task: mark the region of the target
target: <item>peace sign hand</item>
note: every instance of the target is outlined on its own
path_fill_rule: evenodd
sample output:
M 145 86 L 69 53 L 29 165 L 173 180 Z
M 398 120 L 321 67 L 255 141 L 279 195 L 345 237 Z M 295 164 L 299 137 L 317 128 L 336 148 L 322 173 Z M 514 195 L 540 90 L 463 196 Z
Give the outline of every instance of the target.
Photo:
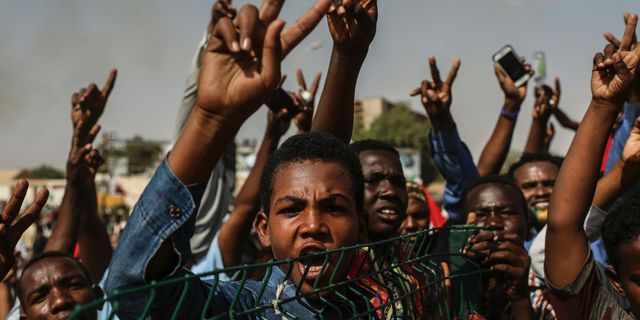
M 20 180 L 16 185 L 15 189 L 11 198 L 5 207 L 0 220 L 0 278 L 4 278 L 11 270 L 15 262 L 14 250 L 17 243 L 26 229 L 35 222 L 48 199 L 49 193 L 47 189 L 40 190 L 36 196 L 35 200 L 16 222 L 12 225 L 14 221 L 18 216 L 29 186 L 27 180 Z
M 594 101 L 611 103 L 618 108 L 622 106 L 633 86 L 634 79 L 640 59 L 640 46 L 636 46 L 635 49 L 632 49 L 633 40 L 638 18 L 637 14 L 631 14 L 628 19 L 624 34 L 618 50 L 616 52 L 614 44 L 610 44 L 606 46 L 603 53 L 597 53 L 594 58 L 593 62 L 591 86 Z
M 458 70 L 460 66 L 460 59 L 456 59 L 444 83 L 440 77 L 439 71 L 436 65 L 435 57 L 430 56 L 429 60 L 432 78 L 433 82 L 429 82 L 428 80 L 424 80 L 421 87 L 414 90 L 410 95 L 412 96 L 421 95 L 421 100 L 428 116 L 435 131 L 448 131 L 453 129 L 454 125 L 449 111 L 452 100 L 451 87 L 457 75 Z
M 80 120 L 85 120 L 85 128 L 92 128 L 97 122 L 104 111 L 105 106 L 115 82 L 117 74 L 117 70 L 113 68 L 107 81 L 101 91 L 95 84 L 91 84 L 88 88 L 81 88 L 78 92 L 73 94 L 72 99 L 72 113 L 71 111 L 72 122 L 75 127 Z

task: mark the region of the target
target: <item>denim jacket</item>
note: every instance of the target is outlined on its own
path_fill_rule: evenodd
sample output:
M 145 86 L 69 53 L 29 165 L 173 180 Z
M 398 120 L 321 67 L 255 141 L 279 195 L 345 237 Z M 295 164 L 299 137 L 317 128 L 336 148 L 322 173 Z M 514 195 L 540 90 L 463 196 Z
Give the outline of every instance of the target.
M 188 261 L 190 254 L 189 240 L 194 231 L 195 218 L 200 200 L 207 182 L 185 187 L 172 172 L 165 158 L 134 208 L 111 262 L 109 274 L 105 286 L 106 293 L 110 295 L 115 292 L 146 285 L 145 272 L 147 267 L 154 268 L 148 264 L 159 248 L 163 241 L 169 238 L 179 258 L 175 268 L 164 280 L 179 278 L 193 273 L 181 267 Z M 230 281 L 219 281 L 205 316 L 210 317 L 230 310 L 233 299 L 237 292 L 240 296 L 232 310 L 239 311 L 253 309 L 263 282 L 247 281 L 239 291 L 240 282 Z M 280 305 L 280 310 L 284 309 L 302 319 L 316 318 L 315 314 L 322 314 L 325 319 L 335 319 L 352 317 L 352 305 L 344 301 L 332 301 L 333 307 L 316 299 L 302 299 Z M 191 279 L 184 298 L 177 315 L 177 319 L 196 319 L 201 317 L 208 297 L 212 289 L 213 280 Z M 154 301 L 148 316 L 149 319 L 162 319 L 171 318 L 184 290 L 185 282 L 181 281 L 170 285 L 157 288 Z M 148 291 L 120 298 L 118 317 L 123 320 L 140 318 L 149 299 Z M 274 267 L 265 291 L 260 300 L 259 305 L 269 304 L 276 300 L 278 287 L 286 276 L 279 267 Z M 356 303 L 359 311 L 366 311 L 365 298 L 348 290 L 347 298 Z M 283 300 L 295 295 L 296 287 L 288 280 L 278 300 Z M 266 318 L 279 320 L 283 319 L 271 308 L 261 312 Z M 252 314 L 245 318 L 258 319 L 261 314 Z

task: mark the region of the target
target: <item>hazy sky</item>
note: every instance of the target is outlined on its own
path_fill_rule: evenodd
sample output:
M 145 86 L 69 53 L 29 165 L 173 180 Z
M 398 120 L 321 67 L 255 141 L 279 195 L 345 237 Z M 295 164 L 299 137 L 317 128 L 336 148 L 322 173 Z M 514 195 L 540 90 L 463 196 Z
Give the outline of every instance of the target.
M 119 69 L 119 75 L 101 123 L 104 131 L 116 131 L 121 138 L 139 134 L 148 139 L 170 140 L 191 59 L 210 17 L 212 1 L 191 0 L 171 1 L 143 1 L 121 0 L 99 1 L 67 1 L 23 0 L 0 2 L 0 168 L 33 167 L 45 163 L 64 169 L 71 138 L 70 101 L 72 93 L 93 82 L 102 86 L 112 66 Z M 391 101 L 408 100 L 414 109 L 424 113 L 418 99 L 407 96 L 425 78 L 430 78 L 427 56 L 436 56 L 441 72 L 446 74 L 455 58 L 463 60 L 453 90 L 452 111 L 462 138 L 469 146 L 476 161 L 493 129 L 503 102 L 503 95 L 494 76 L 491 55 L 506 44 L 511 44 L 521 56 L 531 59 L 534 51 L 546 51 L 548 80 L 559 75 L 563 91 L 560 105 L 573 119 L 582 118 L 590 99 L 589 79 L 593 55 L 607 44 L 602 32 L 609 31 L 620 37 L 623 31 L 622 12 L 639 9 L 637 0 L 614 1 L 568 0 L 379 0 L 379 21 L 377 34 L 359 78 L 357 92 L 359 97 L 382 96 Z M 302 66 L 309 79 L 317 70 L 326 73 L 332 42 L 324 20 L 316 29 L 283 63 L 283 72 L 294 76 L 294 65 L 299 50 L 314 42 L 322 41 L 326 46 L 306 56 Z M 529 129 L 533 99 L 530 91 L 519 119 L 512 148 L 522 149 Z M 250 118 L 240 132 L 238 138 L 257 138 L 260 142 L 266 123 L 266 106 Z M 313 4 L 313 0 L 288 0 L 280 16 L 290 24 Z M 564 154 L 574 134 L 570 131 L 558 129 L 551 151 Z M 258 0 L 244 1 L 235 0 L 234 5 L 261 4 Z M 290 77 L 284 88 L 295 89 L 295 77 Z

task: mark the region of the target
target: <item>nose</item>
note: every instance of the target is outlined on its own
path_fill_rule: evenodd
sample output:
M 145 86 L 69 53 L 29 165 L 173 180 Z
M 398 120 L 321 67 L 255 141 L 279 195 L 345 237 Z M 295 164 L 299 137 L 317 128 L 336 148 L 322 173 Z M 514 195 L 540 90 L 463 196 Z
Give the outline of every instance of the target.
M 405 230 L 409 233 L 419 231 L 418 225 L 413 217 L 409 215 L 407 215 L 405 219 L 404 224 Z
M 55 315 L 62 312 L 74 310 L 76 303 L 71 295 L 64 289 L 55 287 L 50 290 L 50 309 L 52 314 Z
M 328 225 L 327 224 L 322 213 L 315 209 L 311 209 L 305 211 L 300 218 L 301 220 L 300 233 L 303 238 L 307 237 L 316 238 L 320 237 L 329 233 Z
M 499 213 L 495 212 L 491 212 L 485 220 L 485 226 L 490 230 L 504 230 L 504 227 L 502 219 L 499 214 Z
M 380 190 L 379 194 L 380 198 L 392 198 L 397 197 L 397 191 L 395 186 L 388 180 L 382 180 L 380 184 Z
M 535 196 L 540 197 L 548 196 L 550 194 L 550 190 L 547 190 L 550 188 L 545 187 L 542 183 L 538 183 L 536 186 L 535 192 Z

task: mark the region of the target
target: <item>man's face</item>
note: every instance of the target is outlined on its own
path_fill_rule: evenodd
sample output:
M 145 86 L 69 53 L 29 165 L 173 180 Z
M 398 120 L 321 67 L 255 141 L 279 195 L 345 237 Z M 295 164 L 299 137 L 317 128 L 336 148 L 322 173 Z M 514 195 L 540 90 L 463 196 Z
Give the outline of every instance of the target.
M 518 200 L 519 199 L 518 191 L 506 185 L 498 183 L 488 183 L 477 187 L 470 192 L 467 199 L 466 210 L 467 215 L 473 211 L 477 217 L 477 225 L 487 227 L 496 235 L 504 233 L 515 233 L 524 241 L 529 240 L 532 233 L 532 226 L 525 218 L 526 212 L 523 212 L 523 206 Z
M 608 269 L 607 271 L 607 275 L 615 288 L 630 302 L 633 312 L 636 316 L 640 315 L 640 240 L 636 240 L 630 243 L 620 246 L 620 261 L 618 267 L 618 278 L 617 276 L 613 282 Z M 620 287 L 624 288 L 624 292 L 620 292 Z
M 550 198 L 559 170 L 557 166 L 547 161 L 536 161 L 534 162 L 530 162 L 518 168 L 514 173 L 514 179 L 516 183 L 521 189 L 527 201 L 529 208 L 535 207 L 540 209 L 544 209 L 548 208 Z
M 91 284 L 75 261 L 67 257 L 48 257 L 36 262 L 26 270 L 20 283 L 22 296 L 27 310 L 21 310 L 26 317 L 31 320 L 42 319 L 61 319 L 70 315 L 77 305 L 85 305 L 94 301 L 96 297 Z M 82 315 L 81 319 L 97 319 L 97 313 L 95 309 Z
M 430 217 L 430 213 L 429 206 L 424 202 L 415 198 L 410 197 L 408 201 L 408 206 L 406 212 L 406 216 L 398 232 L 398 235 L 405 235 L 410 233 L 414 233 L 418 231 L 425 230 L 429 229 Z M 416 236 L 412 236 L 410 240 L 415 240 Z
M 364 212 L 358 215 L 354 192 L 346 170 L 336 163 L 326 163 L 318 161 L 307 161 L 300 163 L 292 163 L 280 168 L 275 175 L 270 203 L 269 217 L 261 211 L 256 219 L 256 226 L 263 246 L 272 248 L 276 260 L 282 260 L 355 245 L 359 236 L 367 235 L 367 216 Z M 339 254 L 331 254 L 322 276 L 320 271 L 325 259 L 324 257 L 313 259 L 300 291 L 305 292 L 311 291 L 316 280 L 320 278 L 319 286 L 327 286 L 333 273 L 338 268 L 334 281 L 341 281 L 346 273 L 349 263 L 354 252 L 349 252 L 338 267 Z M 309 261 L 305 260 L 293 264 L 291 279 L 295 285 L 299 284 Z M 290 265 L 280 265 L 284 272 L 288 271 Z
M 360 153 L 359 158 L 361 163 L 365 181 L 365 195 L 364 208 L 369 214 L 370 225 L 369 230 L 369 238 L 374 241 L 391 238 L 397 233 L 404 219 L 408 203 L 405 178 L 403 174 L 402 166 L 399 158 L 391 152 L 376 150 L 369 150 Z

